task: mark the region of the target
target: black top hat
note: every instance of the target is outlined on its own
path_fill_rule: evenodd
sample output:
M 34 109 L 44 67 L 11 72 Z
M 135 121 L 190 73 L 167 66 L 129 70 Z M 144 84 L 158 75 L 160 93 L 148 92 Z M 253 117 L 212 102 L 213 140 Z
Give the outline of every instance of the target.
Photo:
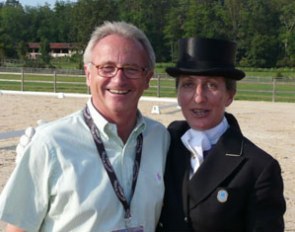
M 218 76 L 223 76 L 226 78 L 237 80 L 240 80 L 245 77 L 245 73 L 242 71 L 235 68 L 235 61 L 236 43 L 229 41 L 225 40 L 191 37 L 193 38 L 185 38 L 179 40 L 179 59 L 175 67 L 167 67 L 166 71 L 169 75 L 173 77 L 177 77 L 181 75 L 195 75 Z

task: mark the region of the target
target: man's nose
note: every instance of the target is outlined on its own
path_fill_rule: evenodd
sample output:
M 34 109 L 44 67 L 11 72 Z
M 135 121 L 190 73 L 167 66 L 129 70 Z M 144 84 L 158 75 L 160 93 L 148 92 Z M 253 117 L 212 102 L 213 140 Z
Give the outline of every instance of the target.
M 116 81 L 121 81 L 127 79 L 127 78 L 124 72 L 124 68 L 123 67 L 119 67 L 117 70 L 116 74 L 114 75 L 112 79 L 114 79 Z

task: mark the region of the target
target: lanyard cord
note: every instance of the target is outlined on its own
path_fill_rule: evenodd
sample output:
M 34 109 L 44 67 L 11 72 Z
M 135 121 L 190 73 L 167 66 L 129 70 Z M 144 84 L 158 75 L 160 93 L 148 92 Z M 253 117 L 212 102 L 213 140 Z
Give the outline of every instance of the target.
M 92 134 L 99 155 L 102 161 L 104 167 L 108 175 L 115 193 L 118 198 L 123 206 L 125 211 L 125 219 L 131 218 L 130 205 L 125 197 L 123 189 L 110 162 L 102 140 L 98 129 L 94 123 L 89 111 L 88 107 L 86 106 L 83 111 L 84 119 Z M 133 167 L 133 173 L 131 193 L 131 200 L 134 194 L 138 176 L 141 159 L 142 154 L 142 150 L 143 136 L 141 133 L 137 138 L 136 153 L 135 159 Z

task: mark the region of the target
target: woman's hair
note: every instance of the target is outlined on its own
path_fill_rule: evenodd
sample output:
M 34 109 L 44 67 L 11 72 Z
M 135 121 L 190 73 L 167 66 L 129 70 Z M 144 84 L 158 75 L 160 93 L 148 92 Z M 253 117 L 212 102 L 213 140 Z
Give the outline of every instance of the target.
M 232 91 L 236 92 L 237 86 L 237 81 L 233 79 L 229 79 L 225 78 L 225 82 L 226 88 L 228 91 Z
M 106 21 L 100 26 L 96 27 L 96 28 L 92 34 L 84 53 L 83 60 L 84 64 L 89 64 L 92 60 L 92 53 L 93 49 L 98 42 L 103 38 L 109 35 L 116 34 L 127 38 L 134 39 L 140 42 L 142 45 L 147 54 L 148 60 L 148 68 L 153 69 L 154 69 L 155 65 L 155 54 L 150 42 L 146 36 L 143 31 L 140 30 L 140 29 L 133 25 L 122 21 L 120 22 L 110 22 Z

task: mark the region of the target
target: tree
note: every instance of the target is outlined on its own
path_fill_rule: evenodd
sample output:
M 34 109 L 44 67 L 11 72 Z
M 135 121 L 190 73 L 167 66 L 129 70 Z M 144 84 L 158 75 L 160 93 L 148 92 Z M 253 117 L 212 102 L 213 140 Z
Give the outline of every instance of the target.
M 177 48 L 177 43 L 178 39 L 182 37 L 184 34 L 184 23 L 186 19 L 186 14 L 188 6 L 186 2 L 179 2 L 179 0 L 171 0 L 169 7 L 165 16 L 165 20 L 166 22 L 164 26 L 164 38 L 167 42 L 170 48 L 170 51 L 171 61 L 174 62 L 177 56 L 176 52 Z
M 6 0 L 5 5 L 7 6 L 11 6 L 15 7 L 16 6 L 20 6 L 20 5 L 19 1 L 15 0 Z
M 48 41 L 49 40 L 45 38 L 43 39 L 42 40 L 40 46 L 41 58 L 44 63 L 44 64 L 49 65 L 50 63 L 50 45 Z
M 36 26 L 37 32 L 37 37 L 38 39 L 34 41 L 40 41 L 44 38 L 46 38 L 48 41 L 55 42 L 56 35 L 55 32 L 56 26 L 54 18 L 54 13 L 53 11 L 48 4 L 45 5 L 38 8 L 38 12 L 37 19 L 39 21 L 35 21 L 37 28 Z
M 88 41 L 91 34 L 95 27 L 101 24 L 105 21 L 113 21 L 118 16 L 116 5 L 116 0 L 80 0 L 74 5 L 73 10 L 72 26 L 75 31 L 76 37 L 75 39 L 84 47 Z
M 225 0 L 224 3 L 226 14 L 228 17 L 229 23 L 231 24 L 232 32 L 232 39 L 234 40 L 238 40 L 239 38 L 239 32 L 241 25 L 242 20 L 243 8 L 242 1 L 232 0 Z
M 165 15 L 171 1 L 165 0 L 120 0 L 118 3 L 119 19 L 132 23 L 144 31 L 151 42 L 154 48 L 156 55 L 157 59 L 163 60 L 167 60 L 169 56 L 167 49 L 167 45 L 164 40 L 163 33 L 165 22 Z
M 194 1 L 192 0 L 189 7 L 188 12 L 188 16 L 186 21 L 184 25 L 185 35 L 186 37 L 196 35 L 203 37 L 227 39 L 231 39 L 233 37 L 232 32 L 232 27 L 229 22 L 226 10 L 222 2 L 218 1 Z
M 25 46 L 28 42 L 41 42 L 46 38 L 48 42 L 71 42 L 79 44 L 78 51 L 83 51 L 94 28 L 106 21 L 114 21 L 123 20 L 134 24 L 143 30 L 150 40 L 154 48 L 158 62 L 171 60 L 175 61 L 178 38 L 194 36 L 226 38 L 237 41 L 238 45 L 237 61 L 242 65 L 258 67 L 295 66 L 295 0 L 157 0 L 78 0 L 74 3 L 62 0 L 56 2 L 52 9 L 48 4 L 36 7 L 23 6 L 16 0 L 8 0 L 0 4 L 0 58 L 22 58 Z M 82 58 L 79 54 L 80 62 L 82 68 Z
M 280 61 L 278 62 L 280 66 L 290 66 L 294 65 L 295 61 L 295 2 L 292 0 L 285 0 L 279 3 L 281 4 L 280 10 L 281 8 L 280 19 L 281 24 L 280 37 L 281 41 L 283 45 L 283 53 Z
M 64 41 L 71 42 L 76 42 L 76 36 L 73 29 L 73 12 L 74 4 L 72 3 L 66 3 L 62 1 L 57 1 L 54 6 L 54 11 L 53 11 L 55 28 L 54 32 L 55 42 L 66 42 Z
M 3 6 L 5 7 L 0 8 L 0 44 L 2 44 L 2 53 L 3 53 L 5 57 L 13 58 L 17 58 L 17 54 L 16 50 L 18 42 L 22 40 L 26 35 L 23 24 L 25 15 L 24 11 L 21 5 L 9 3 L 10 4 Z
M 170 55 L 170 47 L 171 47 L 170 43 L 166 41 L 163 33 L 164 29 L 165 26 L 167 22 L 166 20 L 166 16 L 167 8 L 168 10 L 171 6 L 171 0 L 153 0 L 148 4 L 148 10 L 146 11 L 145 18 L 149 18 L 151 20 L 146 21 L 145 32 L 150 40 L 154 48 L 156 55 L 158 61 L 161 62 L 169 61 L 171 60 Z
M 23 61 L 26 61 L 26 57 L 28 49 L 28 44 L 26 42 L 22 41 L 20 41 L 17 46 L 17 51 L 18 57 L 21 61 L 25 62 Z
M 241 61 L 243 65 L 254 67 L 262 67 L 266 68 L 275 66 L 280 53 L 280 44 L 278 36 L 279 32 L 280 25 L 279 18 L 279 12 L 271 0 L 267 1 L 261 0 L 249 0 L 244 2 L 244 14 L 242 20 L 241 27 L 239 35 L 240 43 L 239 41 L 240 49 L 244 52 L 243 57 Z

